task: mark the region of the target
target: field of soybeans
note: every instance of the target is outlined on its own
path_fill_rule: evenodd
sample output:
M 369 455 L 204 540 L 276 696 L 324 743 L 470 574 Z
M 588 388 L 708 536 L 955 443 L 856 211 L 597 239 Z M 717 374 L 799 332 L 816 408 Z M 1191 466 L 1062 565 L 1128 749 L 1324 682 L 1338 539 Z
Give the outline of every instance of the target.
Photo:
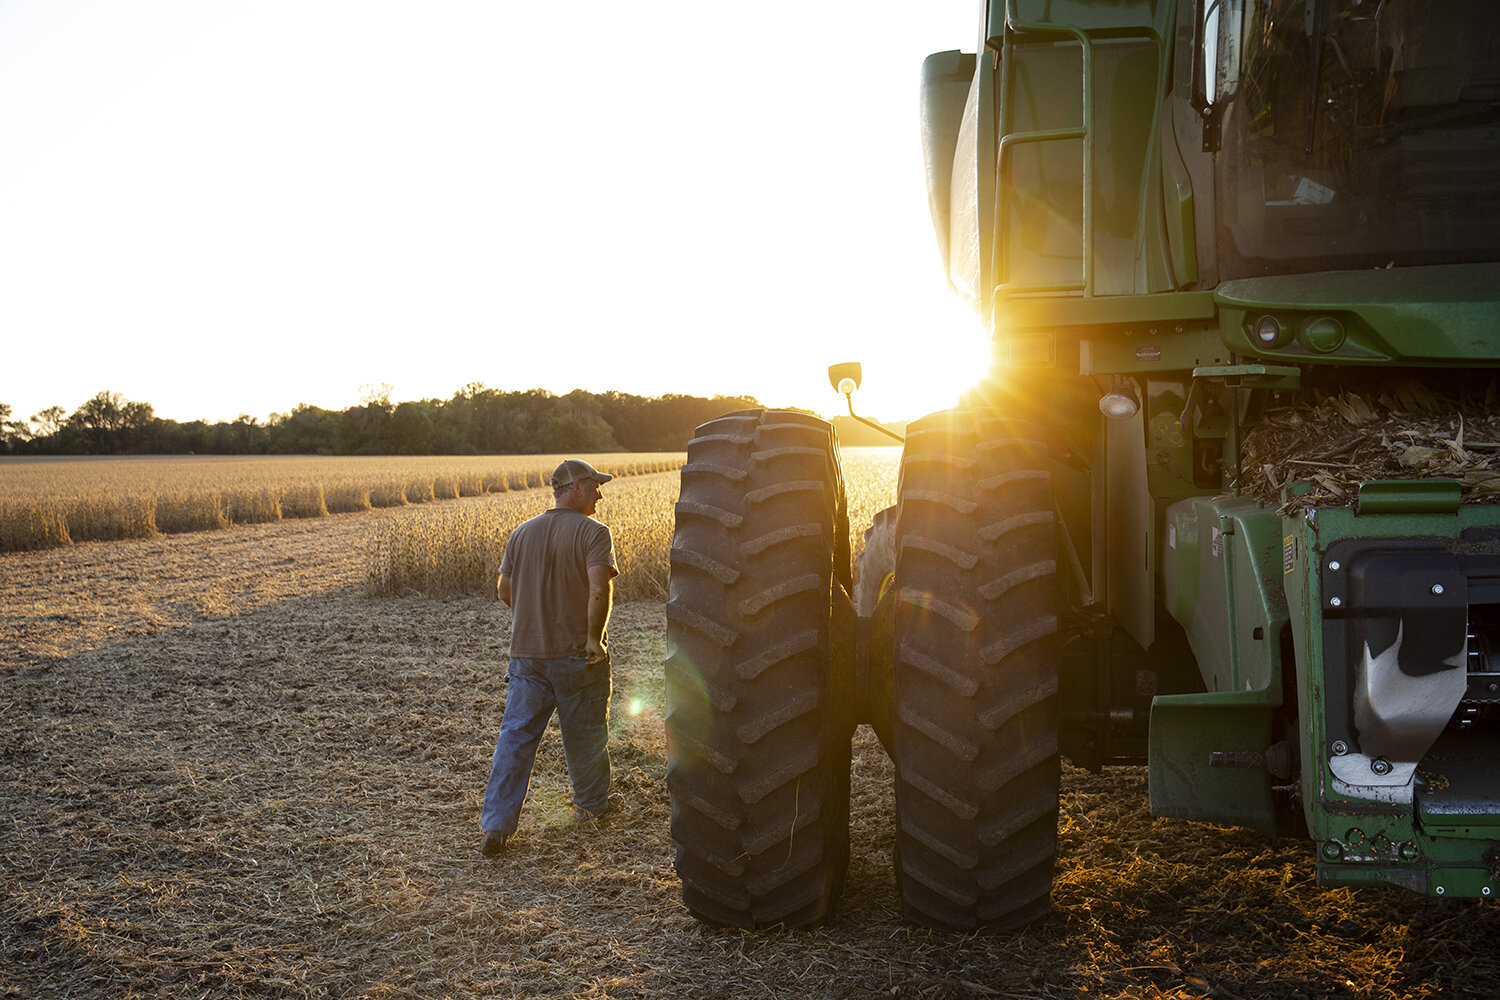
M 0 458 L 0 552 L 43 548 L 75 542 L 147 537 L 160 533 L 175 533 L 409 505 L 541 487 L 563 456 L 457 457 L 178 457 L 133 456 L 114 458 L 47 459 Z M 603 472 L 624 476 L 666 471 L 681 465 L 682 455 L 666 453 L 582 455 Z
M 662 666 L 666 653 L 664 598 L 681 454 L 583 456 L 622 477 L 606 485 L 597 516 L 611 525 L 621 569 L 612 624 L 611 754 L 625 809 L 603 823 L 576 821 L 556 728 L 544 739 L 518 836 L 498 860 L 479 856 L 478 808 L 504 701 L 509 611 L 493 598 L 495 568 L 510 530 L 552 503 L 543 481 L 559 456 L 458 459 L 141 459 L 0 463 L 0 506 L 7 543 L 0 569 L 0 997 L 636 998 L 745 996 L 787 998 L 1404 998 L 1500 996 L 1500 920 L 1492 902 L 1428 900 L 1393 890 L 1320 890 L 1309 844 L 1149 816 L 1143 768 L 1115 768 L 1097 776 L 1065 766 L 1053 916 L 1025 932 L 989 938 L 924 931 L 901 922 L 892 873 L 892 763 L 866 726 L 856 733 L 851 776 L 851 864 L 838 911 L 816 931 L 748 933 L 699 925 L 682 909 L 669 832 Z M 895 498 L 897 451 L 846 448 L 843 458 L 855 547 L 872 515 Z

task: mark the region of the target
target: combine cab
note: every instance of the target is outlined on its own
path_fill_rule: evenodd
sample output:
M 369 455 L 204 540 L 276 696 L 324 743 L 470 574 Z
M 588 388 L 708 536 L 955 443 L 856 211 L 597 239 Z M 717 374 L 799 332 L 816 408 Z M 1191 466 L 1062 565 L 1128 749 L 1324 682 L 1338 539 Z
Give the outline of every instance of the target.
M 994 338 L 994 369 L 952 409 L 913 422 L 906 440 L 897 506 L 876 516 L 855 574 L 836 442 L 828 424 L 793 412 L 747 410 L 704 425 L 688 449 L 672 555 L 667 684 L 672 829 L 687 907 L 704 921 L 746 927 L 812 925 L 829 914 L 848 862 L 848 754 L 854 726 L 869 722 L 896 763 L 896 872 L 905 914 L 920 925 L 968 931 L 1018 928 L 1048 912 L 1055 849 L 1060 765 L 1148 764 L 1154 813 L 1315 839 L 1323 885 L 1394 885 L 1433 896 L 1490 896 L 1500 884 L 1500 540 L 1500 419 L 1500 8 L 1486 1 L 997 0 L 985 10 L 979 54 L 937 53 L 923 67 L 923 129 L 932 215 L 952 288 L 975 305 Z

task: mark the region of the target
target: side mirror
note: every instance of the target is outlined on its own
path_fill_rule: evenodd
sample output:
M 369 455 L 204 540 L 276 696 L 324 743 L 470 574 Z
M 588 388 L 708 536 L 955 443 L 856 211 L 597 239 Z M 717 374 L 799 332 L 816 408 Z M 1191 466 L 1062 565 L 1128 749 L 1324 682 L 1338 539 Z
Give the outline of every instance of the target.
M 1191 80 L 1191 103 L 1204 119 L 1203 149 L 1207 152 L 1217 151 L 1219 144 L 1219 125 L 1223 107 L 1237 96 L 1240 82 L 1240 61 L 1244 14 L 1244 0 L 1196 0 L 1194 11 L 1194 32 Z
M 1217 14 L 1211 37 L 1217 39 L 1212 52 L 1204 52 L 1205 59 L 1212 58 L 1216 64 L 1212 70 L 1212 85 L 1208 91 L 1213 104 L 1220 105 L 1237 97 L 1241 80 L 1241 44 L 1244 27 L 1244 0 L 1218 0 L 1213 5 Z
M 873 421 L 855 414 L 851 395 L 859 388 L 862 378 L 862 365 L 858 361 L 831 365 L 828 370 L 829 380 L 835 390 L 845 396 L 851 418 L 899 442 L 905 442 L 904 436 L 895 433 Z
M 859 388 L 862 380 L 862 365 L 858 362 L 850 362 L 830 366 L 828 370 L 829 381 L 835 390 L 846 396 L 850 395 Z

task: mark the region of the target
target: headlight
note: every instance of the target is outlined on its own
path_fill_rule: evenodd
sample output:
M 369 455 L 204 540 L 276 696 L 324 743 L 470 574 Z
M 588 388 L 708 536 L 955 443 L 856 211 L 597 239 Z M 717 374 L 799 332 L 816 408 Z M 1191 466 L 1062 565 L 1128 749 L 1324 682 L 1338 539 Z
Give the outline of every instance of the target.
M 1268 314 L 1262 316 L 1256 323 L 1254 330 L 1254 338 L 1259 345 L 1266 348 L 1276 348 L 1284 345 L 1288 339 L 1287 332 L 1281 321 L 1272 315 Z

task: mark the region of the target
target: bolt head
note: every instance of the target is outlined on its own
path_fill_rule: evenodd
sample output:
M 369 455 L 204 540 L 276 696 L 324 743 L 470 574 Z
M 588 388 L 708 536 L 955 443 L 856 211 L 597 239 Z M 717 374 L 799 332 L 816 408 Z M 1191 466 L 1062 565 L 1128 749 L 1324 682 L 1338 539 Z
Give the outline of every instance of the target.
M 1392 766 L 1390 762 L 1383 758 L 1377 758 L 1372 760 L 1370 765 L 1372 772 L 1378 775 L 1384 775 L 1389 774 L 1392 770 Z
M 1337 560 L 1329 561 L 1327 568 L 1332 571 L 1338 571 L 1342 569 L 1341 562 Z
M 1349 753 L 1349 746 L 1344 740 L 1335 740 L 1331 745 L 1331 751 L 1336 756 L 1341 756 Z
M 1329 605 L 1336 608 L 1342 606 L 1342 599 L 1336 596 L 1329 599 Z
M 1442 584 L 1434 584 L 1431 588 L 1431 593 L 1434 595 L 1440 595 L 1444 593 L 1444 588 Z

